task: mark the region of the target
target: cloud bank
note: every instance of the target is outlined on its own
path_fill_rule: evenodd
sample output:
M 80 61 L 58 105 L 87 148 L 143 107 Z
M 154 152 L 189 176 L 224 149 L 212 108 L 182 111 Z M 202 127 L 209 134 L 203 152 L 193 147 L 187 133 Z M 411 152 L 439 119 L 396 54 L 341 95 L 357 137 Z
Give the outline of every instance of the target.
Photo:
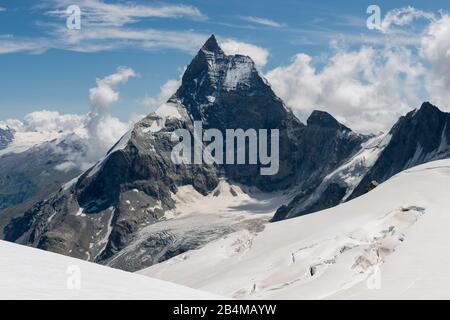
M 434 102 L 450 111 L 450 15 L 444 14 L 441 18 L 434 21 L 429 25 L 424 36 L 422 37 L 421 48 L 421 54 L 425 60 L 429 62 L 431 66 L 431 70 L 427 74 L 426 88 L 430 96 L 434 101 Z
M 324 66 L 317 64 L 315 57 L 302 53 L 297 54 L 288 65 L 275 68 L 265 74 L 274 90 L 304 122 L 313 109 L 321 109 L 329 112 L 349 127 L 361 132 L 387 131 L 400 116 L 411 110 L 420 106 L 421 102 L 428 100 L 445 110 L 450 110 L 450 16 L 442 12 L 438 15 L 407 7 L 389 11 L 382 22 L 382 32 L 388 37 L 384 43 L 373 43 L 350 49 L 335 42 L 331 45 L 332 52 Z M 394 29 L 393 26 L 405 28 L 417 19 L 428 21 L 424 30 L 405 35 L 405 30 Z M 403 38 L 410 37 L 416 41 L 396 41 L 398 34 Z
M 402 48 L 382 49 L 378 50 L 368 47 L 364 47 L 355 51 L 338 50 L 331 58 L 329 62 L 321 70 L 315 67 L 311 57 L 305 54 L 297 54 L 290 65 L 270 70 L 266 75 L 274 90 L 297 115 L 304 121 L 314 109 L 326 110 L 345 124 L 356 130 L 366 132 L 376 132 L 385 129 L 413 106 L 417 106 L 421 102 L 415 94 L 418 90 L 417 85 L 424 72 L 424 68 L 421 63 L 417 61 L 408 49 Z
M 55 151 L 65 155 L 67 161 L 59 165 L 56 169 L 66 171 L 76 168 L 86 170 L 96 162 L 131 128 L 132 122 L 123 122 L 109 113 L 109 107 L 120 99 L 120 94 L 117 87 L 126 83 L 129 79 L 138 76 L 133 69 L 126 67 L 119 67 L 116 72 L 105 77 L 96 80 L 96 86 L 89 90 L 90 110 L 87 114 L 82 115 L 70 114 L 61 114 L 55 111 L 43 110 L 33 112 L 26 115 L 23 120 L 11 119 L 4 121 L 0 121 L 0 128 L 9 127 L 28 139 L 33 139 L 32 143 L 26 143 L 31 147 L 33 143 L 38 144 L 55 140 Z M 75 148 L 57 148 L 57 144 L 63 140 L 72 143 Z

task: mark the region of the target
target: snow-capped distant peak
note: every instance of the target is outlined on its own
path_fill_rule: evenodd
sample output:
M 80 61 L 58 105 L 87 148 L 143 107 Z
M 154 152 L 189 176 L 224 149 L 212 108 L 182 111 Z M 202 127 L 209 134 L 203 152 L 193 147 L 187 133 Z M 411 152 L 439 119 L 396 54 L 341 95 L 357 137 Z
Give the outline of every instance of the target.
M 0 124 L 0 150 L 4 149 L 13 141 L 14 137 L 15 131 L 7 126 L 2 127 Z

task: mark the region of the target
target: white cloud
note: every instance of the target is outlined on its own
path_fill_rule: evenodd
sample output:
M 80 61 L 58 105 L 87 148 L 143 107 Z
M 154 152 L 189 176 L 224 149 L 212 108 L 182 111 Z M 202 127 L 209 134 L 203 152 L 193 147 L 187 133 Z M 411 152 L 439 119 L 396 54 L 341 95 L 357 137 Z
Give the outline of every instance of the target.
M 43 110 L 32 112 L 26 115 L 22 121 L 15 119 L 9 119 L 5 121 L 0 121 L 0 126 L 6 126 L 20 132 L 55 132 L 68 133 L 79 132 L 81 135 L 81 128 L 83 128 L 86 120 L 86 116 L 84 116 L 73 114 L 61 114 L 55 111 Z
M 23 122 L 19 120 L 15 119 L 8 119 L 4 121 L 0 121 L 0 128 L 6 130 L 4 129 L 10 128 L 16 131 L 20 131 L 23 130 Z
M 219 43 L 224 52 L 229 55 L 238 54 L 246 55 L 252 58 L 255 63 L 257 67 L 261 68 L 266 65 L 269 56 L 269 52 L 267 49 L 251 44 L 244 42 L 237 41 L 230 39 L 224 39 Z
M 95 133 L 96 137 L 100 143 L 100 146 L 105 146 L 104 150 L 113 146 L 122 136 L 129 128 L 129 124 L 121 121 L 117 118 L 110 115 L 105 115 L 98 123 L 96 127 L 96 131 Z
M 85 117 L 80 115 L 72 114 L 65 114 L 61 115 L 60 113 L 55 111 L 42 110 L 40 111 L 36 111 L 28 114 L 24 117 L 23 126 L 26 131 L 32 131 L 45 132 L 52 131 L 73 132 L 75 131 L 84 125 Z
M 96 86 L 89 90 L 89 98 L 92 109 L 88 116 L 86 127 L 89 135 L 88 143 L 88 148 L 85 157 L 85 161 L 94 161 L 100 158 L 104 153 L 108 149 L 125 133 L 129 125 L 112 116 L 108 112 L 108 107 L 119 99 L 119 93 L 116 87 L 127 82 L 130 78 L 138 76 L 133 69 L 126 67 L 118 67 L 116 73 L 107 76 L 96 80 Z
M 353 129 L 363 132 L 374 132 L 387 129 L 403 114 L 420 103 L 417 93 L 421 91 L 421 78 L 424 73 L 424 68 L 421 63 L 416 60 L 410 50 L 405 48 L 377 49 L 369 47 L 363 47 L 356 51 L 338 50 L 331 58 L 326 66 L 319 70 L 314 65 L 311 57 L 305 54 L 297 54 L 289 66 L 275 68 L 266 75 L 274 90 L 301 119 L 305 120 L 314 109 L 318 109 L 328 111 L 339 120 Z
M 125 67 L 119 67 L 116 73 L 108 76 L 104 78 L 96 80 L 97 85 L 89 90 L 89 97 L 91 105 L 94 109 L 93 111 L 97 112 L 107 107 L 119 99 L 119 92 L 115 91 L 115 87 L 119 85 L 127 82 L 129 78 L 136 77 L 137 75 L 133 69 Z
M 64 162 L 55 166 L 55 169 L 59 171 L 66 172 L 66 173 L 70 171 L 78 168 L 78 166 L 75 162 L 71 161 L 66 161 L 68 162 Z
M 433 13 L 422 11 L 410 6 L 391 10 L 385 16 L 381 24 L 381 31 L 386 32 L 390 32 L 393 25 L 399 26 L 403 26 L 410 25 L 414 20 L 419 19 L 423 19 L 432 21 L 435 19 L 435 15 Z
M 239 17 L 243 20 L 258 24 L 266 26 L 271 27 L 279 28 L 284 26 L 284 24 L 280 23 L 270 19 L 260 17 L 252 16 L 242 16 L 244 17 Z
M 0 12 L 5 11 L 6 11 L 6 8 L 2 7 L 0 7 Z
M 151 109 L 155 109 L 161 105 L 167 102 L 168 99 L 174 94 L 181 84 L 181 79 L 175 80 L 176 79 L 173 79 L 169 80 L 161 86 L 160 91 L 157 97 L 146 96 L 141 103 L 151 108 Z
M 49 22 L 36 22 L 37 25 L 46 28 L 46 34 L 38 38 L 13 37 L 7 38 L 0 37 L 0 54 L 20 52 L 26 52 L 40 54 L 51 48 L 82 52 L 91 52 L 108 51 L 126 48 L 135 48 L 143 50 L 176 49 L 191 53 L 195 52 L 208 36 L 201 33 L 183 30 L 169 31 L 137 27 L 131 28 L 126 26 L 149 18 L 175 18 L 208 19 L 198 8 L 192 6 L 171 4 L 167 5 L 161 4 L 136 4 L 131 2 L 119 3 L 109 3 L 98 0 L 83 0 L 76 3 L 81 8 L 81 30 L 74 31 L 66 29 L 65 20 L 67 16 L 66 7 L 74 4 L 72 0 L 49 0 L 45 3 L 35 7 L 41 10 L 53 10 L 45 12 L 49 15 L 65 21 Z
M 85 0 L 78 3 L 82 11 L 82 23 L 81 30 L 69 30 L 62 22 L 39 22 L 38 25 L 47 29 L 46 35 L 38 38 L 11 37 L 0 37 L 0 54 L 20 52 L 26 52 L 38 54 L 50 49 L 59 49 L 80 52 L 95 52 L 119 50 L 124 48 L 151 51 L 165 49 L 173 49 L 194 54 L 203 44 L 210 34 L 188 30 L 165 30 L 126 26 L 144 17 L 180 17 L 185 15 L 191 17 L 203 17 L 199 10 L 194 7 L 179 5 L 159 6 L 124 4 L 113 4 L 95 0 Z M 239 53 L 249 55 L 254 59 L 258 66 L 266 65 L 269 54 L 267 50 L 251 44 L 230 39 L 226 39 L 223 47 L 231 53 Z M 69 0 L 55 0 L 59 9 L 50 13 L 65 18 L 65 8 L 73 2 Z
M 196 7 L 185 5 L 142 5 L 131 3 L 109 3 L 99 0 L 83 0 L 75 2 L 80 7 L 82 14 L 82 25 L 87 26 L 93 25 L 98 26 L 111 26 L 120 27 L 129 24 L 138 22 L 146 18 L 180 18 L 185 17 L 195 19 L 206 19 L 206 16 L 199 11 Z M 74 4 L 73 0 L 51 0 L 52 3 L 57 6 L 57 10 L 48 11 L 49 15 L 66 18 L 66 8 L 70 5 Z
M 90 89 L 89 94 L 91 109 L 86 115 L 62 114 L 55 111 L 41 110 L 26 115 L 22 121 L 13 119 L 5 121 L 0 121 L 0 127 L 10 127 L 21 134 L 22 139 L 28 139 L 33 141 L 24 141 L 23 145 L 30 146 L 57 138 L 59 142 L 64 138 L 69 146 L 71 141 L 77 146 L 81 144 L 84 148 L 65 148 L 55 147 L 55 151 L 66 156 L 66 161 L 55 168 L 59 170 L 66 171 L 76 168 L 86 170 L 102 157 L 125 133 L 133 123 L 129 122 L 123 122 L 109 113 L 108 107 L 119 99 L 118 85 L 126 83 L 130 78 L 138 76 L 133 69 L 126 67 L 119 67 L 115 73 L 96 80 L 96 86 Z
M 73 32 L 64 27 L 56 26 L 53 33 L 53 46 L 69 50 L 85 52 L 107 51 L 124 48 L 135 48 L 148 51 L 163 49 L 175 49 L 190 53 L 196 52 L 208 37 L 208 35 L 200 33 L 182 30 L 178 31 L 168 31 L 153 29 L 138 29 L 107 27 L 97 27 L 83 28 L 79 31 Z
M 322 69 L 318 68 L 312 57 L 304 54 L 297 54 L 290 65 L 277 68 L 267 73 L 267 77 L 277 94 L 305 121 L 313 109 L 322 109 L 328 111 L 345 124 L 354 129 L 365 132 L 389 129 L 399 116 L 414 108 L 419 107 L 424 100 L 429 100 L 443 109 L 450 110 L 450 16 L 445 13 L 436 14 L 419 10 L 412 7 L 406 7 L 389 11 L 382 22 L 381 34 L 371 41 L 362 41 L 365 45 L 351 51 L 344 47 L 335 46 L 336 51 Z M 427 22 L 426 28 L 415 22 L 418 18 Z M 408 30 L 396 28 L 408 26 Z
M 27 39 L 17 39 L 11 35 L 0 37 L 0 54 L 6 54 L 20 52 L 27 52 L 35 54 L 39 54 L 45 52 L 49 47 L 48 40 L 44 38 L 31 39 L 25 38 Z
M 431 69 L 427 75 L 427 89 L 432 101 L 440 106 L 450 110 L 450 16 L 444 13 L 440 18 L 432 22 L 428 27 L 425 34 L 422 38 L 421 49 L 421 55 L 431 64 Z
M 357 49 L 336 48 L 326 65 L 319 68 L 312 57 L 301 53 L 295 56 L 291 64 L 279 67 L 266 74 L 277 94 L 304 120 L 313 109 L 325 109 L 349 126 L 360 131 L 386 130 L 401 114 L 420 104 L 421 100 L 430 100 L 441 107 L 450 106 L 450 16 L 446 14 L 439 15 L 409 7 L 389 11 L 382 22 L 382 33 L 360 34 L 353 33 L 342 35 L 346 42 L 354 46 L 364 44 Z M 52 26 L 52 37 L 47 39 L 16 39 L 12 37 L 0 37 L 0 53 L 23 51 L 38 53 L 48 48 L 58 48 L 77 51 L 93 51 L 114 50 L 126 47 L 144 50 L 155 50 L 169 48 L 195 53 L 209 36 L 191 31 L 167 31 L 152 29 L 136 29 L 119 26 L 128 24 L 152 15 L 173 18 L 183 16 L 196 18 L 195 9 L 190 15 L 188 9 L 182 9 L 176 14 L 175 6 L 169 11 L 154 11 L 150 9 L 141 14 L 135 9 L 140 7 L 126 3 L 124 12 L 117 12 L 117 5 L 111 5 L 95 0 L 83 0 L 91 9 L 87 27 L 78 32 L 71 32 L 60 24 Z M 251 57 L 259 68 L 266 66 L 270 51 L 257 45 L 222 37 L 221 46 L 227 54 L 243 54 Z M 101 109 L 118 100 L 120 94 L 115 88 L 119 83 L 113 84 L 107 78 L 98 80 L 97 86 L 90 91 L 91 104 Z M 143 102 L 154 109 L 166 101 L 179 85 L 179 80 L 171 80 L 162 86 L 158 96 L 145 98 Z M 107 21 L 108 27 L 96 20 L 96 9 L 103 13 L 111 11 L 114 17 Z M 335 37 L 335 33 L 324 31 L 312 33 L 311 37 Z M 429 23 L 425 30 L 410 30 L 424 25 L 415 24 L 419 18 Z M 259 17 L 245 17 L 256 21 Z M 427 91 L 430 97 L 423 97 Z M 117 127 L 125 128 L 116 122 Z
M 133 48 L 141 50 L 150 51 L 165 49 L 174 49 L 189 53 L 195 53 L 201 46 L 208 37 L 208 35 L 184 30 L 176 31 L 168 31 L 153 29 L 133 29 L 109 27 L 93 27 L 74 32 L 60 25 L 55 25 L 53 30 L 48 38 L 28 38 L 0 37 L 0 54 L 23 52 L 38 54 L 42 53 L 52 48 L 79 52 L 91 52 L 112 51 L 125 48 L 129 49 Z

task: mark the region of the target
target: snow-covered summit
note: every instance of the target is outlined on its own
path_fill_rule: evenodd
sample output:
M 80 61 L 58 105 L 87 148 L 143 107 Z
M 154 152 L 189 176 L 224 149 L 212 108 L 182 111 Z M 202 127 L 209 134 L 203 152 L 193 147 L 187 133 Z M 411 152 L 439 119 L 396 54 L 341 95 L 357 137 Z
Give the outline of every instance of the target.
M 182 89 L 178 90 L 184 92 L 176 94 L 177 97 L 182 98 L 189 92 L 198 91 L 202 92 L 207 91 L 211 91 L 211 96 L 216 96 L 222 91 L 226 92 L 240 90 L 248 90 L 253 88 L 253 83 L 262 82 L 267 83 L 258 72 L 254 62 L 250 57 L 242 55 L 227 55 L 220 47 L 214 35 L 212 35 L 206 42 L 188 67 L 183 77 Z

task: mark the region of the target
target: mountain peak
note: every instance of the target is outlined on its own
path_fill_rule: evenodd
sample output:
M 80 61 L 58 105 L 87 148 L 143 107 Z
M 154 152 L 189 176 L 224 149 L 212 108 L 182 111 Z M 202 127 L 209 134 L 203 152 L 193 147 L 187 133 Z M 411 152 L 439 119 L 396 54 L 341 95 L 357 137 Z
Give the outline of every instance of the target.
M 217 53 L 223 53 L 222 49 L 220 47 L 214 34 L 212 34 L 204 44 L 201 49 L 203 51 L 205 51 Z
M 335 119 L 332 115 L 327 112 L 318 110 L 314 110 L 311 114 L 309 118 L 307 120 L 307 125 L 310 126 L 318 126 L 326 128 L 342 129 L 347 131 L 351 131 L 350 129 L 343 125 Z
M 397 123 L 391 130 L 397 127 L 401 123 L 412 120 L 420 122 L 429 122 L 433 119 L 443 119 L 447 117 L 447 114 L 439 109 L 438 107 L 434 105 L 429 102 L 423 102 L 420 108 L 417 108 L 410 112 L 406 116 L 402 116 Z
M 437 107 L 429 102 L 424 102 L 421 106 L 418 112 L 423 113 L 429 113 L 433 112 L 433 113 L 437 111 L 437 112 L 441 113 L 441 110 Z
M 174 96 L 170 99 L 179 101 L 187 108 L 190 114 L 197 118 L 207 110 L 203 106 L 216 104 L 220 101 L 223 94 L 228 95 L 232 92 L 238 94 L 242 97 L 259 95 L 266 96 L 272 96 L 274 100 L 278 100 L 267 83 L 258 72 L 253 61 L 250 57 L 241 55 L 226 55 L 220 47 L 214 35 L 211 35 L 188 66 L 183 76 L 181 85 Z

